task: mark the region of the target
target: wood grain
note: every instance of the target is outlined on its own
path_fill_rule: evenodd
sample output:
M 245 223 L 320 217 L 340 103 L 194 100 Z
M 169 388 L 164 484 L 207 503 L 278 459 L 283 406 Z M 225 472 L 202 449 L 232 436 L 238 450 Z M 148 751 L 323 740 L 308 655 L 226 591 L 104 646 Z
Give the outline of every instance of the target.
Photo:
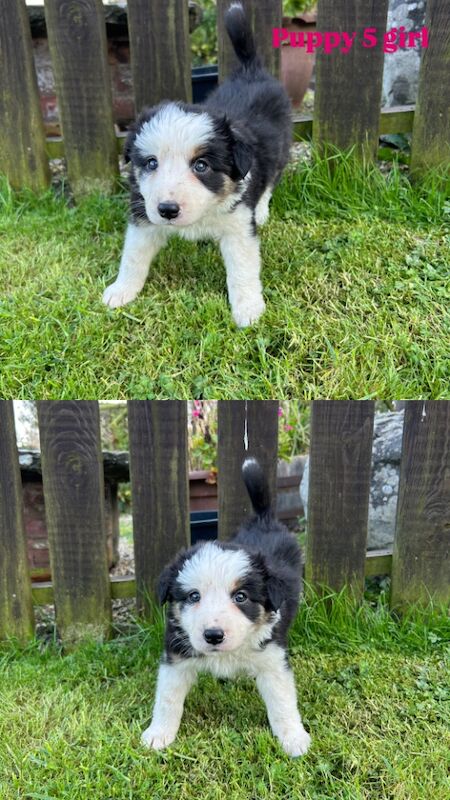
M 44 125 L 40 107 L 38 88 L 33 59 L 31 34 L 27 11 L 24 0 L 3 0 L 0 17 L 0 71 L 1 77 L 0 106 L 0 123 L 2 134 L 2 141 L 0 149 L 0 171 L 6 175 L 13 188 L 18 189 L 29 188 L 37 192 L 44 189 L 50 184 L 50 172 L 46 148 Z
M 313 136 L 315 144 L 322 149 L 328 145 L 344 150 L 356 145 L 356 152 L 371 157 L 375 156 L 378 142 L 384 55 L 382 45 L 382 38 L 386 28 L 388 0 L 328 0 L 320 0 L 318 7 L 317 30 L 323 32 L 356 32 L 356 38 L 349 52 L 343 53 L 337 48 L 327 55 L 322 47 L 317 50 L 316 63 L 316 85 Z M 367 49 L 361 45 L 364 28 L 375 28 L 378 40 L 377 47 Z
M 184 0 L 128 0 L 128 17 L 131 57 L 136 113 L 140 112 L 143 107 L 155 105 L 164 99 L 192 101 L 191 62 L 189 26 L 188 3 Z
M 11 636 L 22 642 L 32 637 L 34 632 L 34 622 L 31 591 L 31 583 L 28 565 L 23 513 L 22 488 L 14 424 L 13 402 L 2 400 L 0 404 L 0 640 Z
M 450 599 L 450 401 L 408 401 L 405 412 L 402 458 L 401 462 L 395 540 L 393 552 L 391 601 L 394 608 L 405 608 L 408 604 L 418 602 L 426 604 L 431 599 L 439 603 L 448 603 Z
M 419 78 L 418 96 L 414 121 L 411 158 L 411 168 L 413 172 L 425 174 L 430 168 L 449 164 L 450 160 L 450 17 L 448 0 L 427 0 L 425 24 L 429 32 L 429 47 L 423 50 Z
M 69 646 L 86 637 L 102 640 L 110 634 L 111 611 L 104 514 L 104 490 L 98 403 L 93 401 L 39 401 L 38 412 L 46 516 L 55 599 L 57 626 L 63 640 Z
M 175 555 L 179 549 L 190 544 L 187 430 L 187 404 L 183 401 L 132 401 L 128 401 L 128 417 L 134 542 L 136 569 L 137 602 L 140 613 L 150 617 L 160 572 Z
M 237 530 L 239 526 L 252 512 L 250 501 L 242 478 L 241 469 L 243 461 L 249 457 L 255 457 L 263 468 L 268 478 L 273 500 L 273 507 L 276 508 L 276 478 L 278 435 L 278 401 L 241 401 L 218 401 L 218 487 L 219 539 L 228 540 Z M 245 447 L 245 421 L 247 417 L 248 450 Z
M 373 401 L 314 401 L 312 407 L 306 565 L 305 572 L 307 582 L 314 588 L 328 587 L 338 592 L 345 586 L 356 596 L 362 596 L 367 539 L 374 409 Z
M 106 29 L 103 8 L 101 0 L 46 0 L 45 10 L 48 38 L 56 84 L 58 103 L 65 145 L 69 183 L 76 197 L 94 190 L 110 192 L 114 187 L 118 173 L 118 165 L 112 107 L 111 81 L 107 55 Z

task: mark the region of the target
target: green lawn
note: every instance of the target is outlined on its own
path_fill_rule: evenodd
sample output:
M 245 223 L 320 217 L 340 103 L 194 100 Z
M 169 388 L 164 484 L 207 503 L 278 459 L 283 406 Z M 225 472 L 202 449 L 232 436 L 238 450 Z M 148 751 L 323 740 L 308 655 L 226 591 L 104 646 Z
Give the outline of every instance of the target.
M 443 800 L 449 797 L 448 758 L 450 750 L 449 674 L 450 660 L 450 624 L 447 616 L 413 616 L 400 624 L 393 621 L 383 606 L 374 609 L 365 604 L 357 614 L 338 597 L 331 606 L 318 601 L 302 606 L 291 637 L 292 660 L 305 724 L 314 741 L 307 756 L 294 760 L 283 754 L 269 730 L 263 706 L 252 681 L 245 679 L 224 683 L 205 676 L 188 697 L 179 737 L 169 750 L 162 753 L 148 752 L 139 745 L 140 732 L 149 721 L 162 635 L 162 623 L 139 628 L 104 645 L 87 644 L 63 657 L 55 645 L 32 644 L 25 652 L 5 645 L 0 651 L 0 795 L 3 800 L 167 800 L 286 800 Z
M 54 195 L 13 197 L 3 182 L 0 194 L 0 271 L 2 290 L 0 302 L 0 396 L 20 398 L 89 398 L 144 397 L 269 398 L 450 397 L 450 253 L 449 232 L 450 206 L 432 175 L 424 184 L 411 187 L 407 177 L 394 169 L 386 179 L 376 168 L 364 171 L 344 157 L 305 165 L 285 176 L 274 198 L 270 222 L 262 229 L 263 273 L 267 311 L 257 327 L 239 331 L 233 325 L 227 299 L 224 270 L 216 245 L 174 241 L 161 253 L 141 296 L 126 308 L 108 311 L 101 303 L 102 290 L 116 275 L 127 214 L 125 192 L 111 198 L 91 196 L 75 208 Z

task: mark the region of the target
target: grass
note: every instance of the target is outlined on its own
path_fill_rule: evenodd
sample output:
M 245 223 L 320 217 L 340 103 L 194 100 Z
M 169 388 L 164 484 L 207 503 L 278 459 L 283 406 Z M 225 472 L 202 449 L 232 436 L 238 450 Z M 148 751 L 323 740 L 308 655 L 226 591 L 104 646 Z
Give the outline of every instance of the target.
M 216 245 L 209 243 L 198 244 L 173 240 L 161 254 L 140 298 L 122 310 L 107 310 L 101 303 L 102 289 L 116 276 L 127 212 L 125 191 L 113 197 L 90 196 L 75 208 L 51 192 L 40 198 L 27 194 L 13 196 L 3 182 L 0 194 L 0 273 L 3 291 L 0 303 L 0 392 L 3 397 L 30 398 L 268 398 L 367 397 L 450 398 L 450 279 L 449 204 L 435 174 L 415 186 L 395 167 L 386 178 L 375 167 L 363 168 L 344 155 L 302 166 L 286 175 L 274 197 L 270 222 L 262 229 L 263 273 L 267 310 L 257 327 L 239 331 L 233 325 L 226 295 L 225 274 Z
M 251 679 L 221 683 L 205 675 L 189 696 L 179 735 L 173 746 L 163 753 L 147 752 L 139 744 L 140 730 L 148 724 L 162 639 L 162 616 L 152 625 L 138 627 L 104 645 L 87 643 L 68 655 L 62 655 L 56 644 L 45 645 L 35 642 L 23 650 L 6 645 L 0 651 L 1 706 L 0 725 L 0 795 L 3 800 L 113 800 L 159 800 L 166 797 L 182 800 L 256 800 L 294 798 L 301 800 L 443 800 L 449 796 L 450 786 L 447 772 L 450 743 L 449 685 L 450 623 L 445 614 L 412 612 L 401 621 L 395 621 L 381 601 L 374 607 L 366 603 L 357 611 L 342 595 L 330 600 L 313 599 L 302 605 L 291 635 L 291 662 L 295 672 L 304 722 L 314 738 L 312 748 L 303 759 L 291 759 L 283 754 L 269 731 L 263 706 Z

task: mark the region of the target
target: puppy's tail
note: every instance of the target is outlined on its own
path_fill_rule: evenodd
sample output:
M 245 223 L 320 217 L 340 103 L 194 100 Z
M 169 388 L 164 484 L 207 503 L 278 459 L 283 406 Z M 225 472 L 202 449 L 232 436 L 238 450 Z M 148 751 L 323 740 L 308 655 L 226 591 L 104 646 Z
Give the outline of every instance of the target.
M 229 7 L 225 14 L 225 26 L 230 39 L 236 54 L 242 65 L 247 66 L 260 65 L 260 60 L 257 55 L 255 43 L 250 23 L 240 2 L 234 2 Z
M 270 518 L 273 516 L 269 486 L 265 475 L 260 465 L 256 459 L 252 458 L 247 458 L 242 465 L 242 475 L 254 510 L 258 517 L 263 518 Z

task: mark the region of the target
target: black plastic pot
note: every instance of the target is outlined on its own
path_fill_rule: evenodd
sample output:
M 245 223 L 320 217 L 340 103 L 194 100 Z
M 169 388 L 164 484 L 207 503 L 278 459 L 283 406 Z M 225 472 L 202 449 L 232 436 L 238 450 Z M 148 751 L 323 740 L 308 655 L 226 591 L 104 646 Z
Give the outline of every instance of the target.
M 218 83 L 218 69 L 217 65 L 209 65 L 202 67 L 194 67 L 192 70 L 192 79 L 193 101 L 195 103 L 202 103 L 206 98 L 217 85 Z
M 201 541 L 217 539 L 218 533 L 218 515 L 217 511 L 194 511 L 190 515 L 191 544 L 193 545 Z

